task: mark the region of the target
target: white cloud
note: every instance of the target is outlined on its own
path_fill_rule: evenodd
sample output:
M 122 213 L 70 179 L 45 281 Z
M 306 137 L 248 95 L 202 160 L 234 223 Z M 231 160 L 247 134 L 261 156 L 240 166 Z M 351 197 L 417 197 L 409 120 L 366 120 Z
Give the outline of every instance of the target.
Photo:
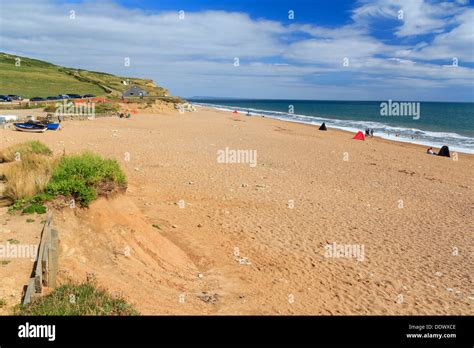
M 419 50 L 415 50 L 411 55 L 412 57 L 427 60 L 443 59 L 450 61 L 454 58 L 459 59 L 459 65 L 461 65 L 465 62 L 474 62 L 474 9 L 470 9 L 455 17 L 455 19 L 457 26 L 450 31 L 437 35 L 430 45 L 426 45 Z
M 251 18 L 248 14 L 222 11 L 187 12 L 184 19 L 179 18 L 178 12 L 150 12 L 125 8 L 110 1 L 98 2 L 89 1 L 79 4 L 58 5 L 55 1 L 0 1 L 0 48 L 8 52 L 46 60 L 58 64 L 124 75 L 150 78 L 179 95 L 222 95 L 247 97 L 294 98 L 333 98 L 342 94 L 351 99 L 378 96 L 385 99 L 391 93 L 418 94 L 421 99 L 431 98 L 431 91 L 448 86 L 463 88 L 473 85 L 473 69 L 463 66 L 463 62 L 473 62 L 472 9 L 468 10 L 460 3 L 429 3 L 419 0 L 360 2 L 352 15 L 353 23 L 331 28 L 307 24 L 285 25 L 276 21 Z M 371 35 L 371 26 L 375 19 L 390 19 L 400 7 L 404 9 L 405 21 L 394 29 L 398 37 L 409 37 L 424 33 L 438 33 L 432 40 L 418 41 L 413 44 L 383 41 Z M 446 59 L 447 65 L 453 57 L 458 57 L 461 65 L 457 68 L 429 63 L 434 59 Z M 126 68 L 123 64 L 125 56 L 131 58 L 131 68 Z M 342 67 L 343 57 L 349 58 L 350 67 Z M 420 90 L 406 89 L 411 80 Z M 240 67 L 234 67 L 234 57 L 240 58 Z M 76 19 L 70 19 L 70 10 L 75 10 Z
M 401 22 L 395 33 L 398 37 L 428 34 L 443 32 L 451 17 L 458 14 L 462 13 L 465 1 L 456 1 L 452 2 L 438 1 L 435 2 L 422 0 L 359 0 L 361 5 L 353 11 L 353 20 L 357 23 L 363 25 L 369 25 L 371 21 L 385 19 L 390 19 Z

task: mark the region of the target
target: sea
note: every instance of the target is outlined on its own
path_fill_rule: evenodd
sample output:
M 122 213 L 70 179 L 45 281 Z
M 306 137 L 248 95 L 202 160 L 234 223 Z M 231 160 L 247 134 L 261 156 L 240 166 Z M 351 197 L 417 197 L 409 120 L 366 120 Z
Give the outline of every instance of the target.
M 229 99 L 201 98 L 189 98 L 188 101 L 194 104 L 227 111 L 236 111 L 243 114 L 253 116 L 263 116 L 288 121 L 309 124 L 318 126 L 324 121 L 328 129 L 333 128 L 356 132 L 360 130 L 364 132 L 368 128 L 374 130 L 374 136 L 397 141 L 419 144 L 439 148 L 445 144 L 453 151 L 468 153 L 474 153 L 474 103 L 440 102 L 421 102 L 417 105 L 413 104 L 410 110 L 407 105 L 396 105 L 397 101 L 331 101 L 297 100 Z

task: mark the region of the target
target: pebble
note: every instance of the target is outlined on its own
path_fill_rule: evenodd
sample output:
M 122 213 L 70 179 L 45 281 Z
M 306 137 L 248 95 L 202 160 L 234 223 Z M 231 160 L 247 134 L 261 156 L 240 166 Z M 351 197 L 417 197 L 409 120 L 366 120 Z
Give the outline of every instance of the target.
M 200 223 L 196 226 L 200 228 L 204 226 Z
M 203 274 L 199 273 L 201 274 L 198 274 L 199 279 L 200 278 L 203 278 Z
M 175 225 L 170 226 L 173 228 L 177 228 L 179 226 Z

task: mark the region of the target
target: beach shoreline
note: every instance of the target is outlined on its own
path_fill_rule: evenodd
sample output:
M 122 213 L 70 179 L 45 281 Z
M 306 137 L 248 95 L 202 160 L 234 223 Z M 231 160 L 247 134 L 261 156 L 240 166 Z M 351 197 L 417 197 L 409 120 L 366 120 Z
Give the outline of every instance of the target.
M 384 137 L 376 134 L 372 137 L 366 135 L 366 138 L 376 140 L 382 142 L 386 142 L 394 145 L 399 144 L 403 146 L 407 146 L 418 150 L 426 152 L 427 148 L 432 147 L 436 150 L 436 147 L 432 145 L 426 144 L 422 144 L 411 142 L 407 139 L 403 138 L 396 138 L 394 134 L 391 138 Z M 292 123 L 307 126 L 314 130 L 318 130 L 320 124 L 316 124 L 305 123 L 287 119 L 272 117 L 266 115 L 256 114 L 249 117 L 259 117 L 274 120 L 280 121 L 284 123 Z M 351 130 L 336 128 L 332 128 L 328 126 L 328 130 L 338 133 L 343 134 L 347 134 L 348 137 L 354 136 L 359 130 L 363 132 L 365 129 L 357 129 Z M 205 111 L 218 111 L 224 114 L 232 113 L 232 110 L 228 110 L 226 111 L 211 107 L 194 104 L 199 109 Z M 449 151 L 452 153 L 460 153 L 464 156 L 473 157 L 474 159 L 474 154 L 468 150 L 464 149 L 463 151 Z M 248 117 L 242 112 L 238 112 L 238 115 Z
M 117 160 L 127 174 L 129 186 L 125 195 L 109 201 L 102 199 L 83 210 L 58 212 L 57 225 L 62 234 L 61 272 L 84 280 L 88 272 L 94 273 L 99 283 L 112 291 L 119 289 L 142 314 L 359 315 L 470 315 L 473 299 L 469 255 L 474 189 L 474 155 L 459 153 L 456 159 L 427 155 L 425 146 L 369 137 L 365 141 L 353 140 L 350 132 L 333 129 L 323 132 L 311 125 L 260 117 L 252 117 L 200 107 L 196 113 L 169 112 L 153 113 L 142 110 L 130 119 L 108 117 L 81 121 L 66 121 L 61 131 L 34 135 L 0 128 L 0 148 L 33 139 L 43 141 L 57 155 L 91 151 Z M 227 157 L 221 162 L 218 153 L 225 151 L 255 151 L 255 165 L 246 157 Z M 131 246 L 131 258 L 113 256 L 113 250 Z
M 414 144 L 429 147 L 435 147 L 440 148 L 447 144 L 453 152 L 459 152 L 469 154 L 474 154 L 474 148 L 466 145 L 460 147 L 456 144 L 451 144 L 452 140 L 464 139 L 465 140 L 473 139 L 456 133 L 449 133 L 450 138 L 445 141 L 441 141 L 435 138 L 443 134 L 447 135 L 448 133 L 437 131 L 431 131 L 404 127 L 385 124 L 380 122 L 342 119 L 343 118 L 331 118 L 320 116 L 311 116 L 300 114 L 277 111 L 240 107 L 233 107 L 225 105 L 202 103 L 193 100 L 195 106 L 226 112 L 231 112 L 236 111 L 240 114 L 245 115 L 248 113 L 252 116 L 264 117 L 302 124 L 306 124 L 318 126 L 324 122 L 330 128 L 355 133 L 360 130 L 370 129 L 376 127 L 376 135 L 380 138 L 393 141 Z M 426 134 L 436 135 L 436 137 L 431 139 L 420 140 L 420 135 L 408 135 L 403 133 L 408 130 L 420 132 Z M 357 123 L 357 126 L 338 125 L 342 122 Z M 385 128 L 382 132 L 380 127 Z

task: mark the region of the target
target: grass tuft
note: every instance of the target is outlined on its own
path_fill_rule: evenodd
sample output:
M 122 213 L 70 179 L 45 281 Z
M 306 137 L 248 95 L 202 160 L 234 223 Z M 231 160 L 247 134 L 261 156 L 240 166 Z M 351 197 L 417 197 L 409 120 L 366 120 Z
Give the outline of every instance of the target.
M 56 161 L 52 157 L 34 152 L 27 152 L 21 156 L 21 160 L 2 165 L 4 166 L 3 174 L 6 180 L 4 195 L 15 201 L 27 198 L 35 195 L 45 190 L 48 182 L 53 172 L 53 169 Z
M 50 156 L 52 155 L 52 150 L 50 149 L 44 144 L 37 140 L 29 141 L 11 146 L 6 149 L 0 153 L 0 161 L 8 162 L 17 161 L 20 159 L 22 160 L 24 156 L 31 154 Z
M 15 311 L 17 315 L 46 316 L 76 316 L 93 315 L 100 316 L 104 315 L 111 316 L 121 316 L 140 315 L 137 311 L 121 297 L 114 297 L 105 290 L 100 288 L 93 282 L 84 282 L 79 284 L 69 283 L 61 286 L 57 288 L 49 294 L 25 306 L 18 306 Z

